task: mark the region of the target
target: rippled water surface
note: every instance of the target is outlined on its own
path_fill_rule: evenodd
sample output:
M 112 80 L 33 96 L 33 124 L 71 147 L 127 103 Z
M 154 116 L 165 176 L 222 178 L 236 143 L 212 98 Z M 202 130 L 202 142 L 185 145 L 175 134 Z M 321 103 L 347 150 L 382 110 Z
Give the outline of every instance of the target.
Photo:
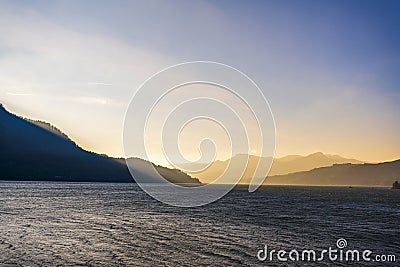
M 351 266 L 400 266 L 400 191 L 381 188 L 278 187 L 263 187 L 255 193 L 248 193 L 245 187 L 236 189 L 216 203 L 197 208 L 178 208 L 167 206 L 152 199 L 132 184 L 28 183 L 0 182 L 0 266 L 143 266 L 196 266 L 200 265 L 225 266 L 347 266 L 349 263 L 324 261 L 317 264 L 267 262 L 257 260 L 257 252 L 267 244 L 269 248 L 279 250 L 325 249 L 336 246 L 336 239 L 345 238 L 348 243 L 348 249 L 371 250 L 377 254 L 395 254 L 398 258 L 396 263 L 352 263 Z

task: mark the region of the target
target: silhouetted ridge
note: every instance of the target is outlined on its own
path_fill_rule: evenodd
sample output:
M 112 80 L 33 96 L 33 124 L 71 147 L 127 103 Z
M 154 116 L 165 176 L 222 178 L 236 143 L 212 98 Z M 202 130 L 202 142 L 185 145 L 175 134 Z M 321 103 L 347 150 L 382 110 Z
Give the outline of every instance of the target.
M 346 186 L 391 186 L 394 179 L 400 175 L 400 160 L 396 160 L 396 161 L 373 164 L 368 163 L 360 164 L 334 164 L 334 166 L 317 168 L 309 171 L 298 172 L 285 175 L 279 175 L 268 177 L 266 180 L 266 184 L 278 184 L 301 185 L 330 185 L 337 186 L 335 185 Z
M 28 118 L 22 118 L 25 120 L 45 129 L 49 131 L 65 138 L 71 141 L 72 141 L 66 134 L 59 129 L 53 125 L 47 122 L 42 121 L 38 120 L 32 120 Z
M 38 121 L 26 120 L 10 113 L 0 103 L 0 180 L 33 180 L 56 181 L 97 182 L 134 182 L 129 172 L 124 159 L 116 159 L 90 152 L 81 148 L 66 135 L 58 129 L 50 124 Z M 192 178 L 186 174 L 175 170 L 171 170 L 157 165 L 156 169 L 168 180 L 178 183 L 199 183 L 197 179 Z M 151 183 L 154 179 L 143 169 L 137 168 L 133 163 L 134 169 L 132 171 L 143 177 Z M 143 161 L 148 163 L 144 168 L 151 168 L 152 162 Z

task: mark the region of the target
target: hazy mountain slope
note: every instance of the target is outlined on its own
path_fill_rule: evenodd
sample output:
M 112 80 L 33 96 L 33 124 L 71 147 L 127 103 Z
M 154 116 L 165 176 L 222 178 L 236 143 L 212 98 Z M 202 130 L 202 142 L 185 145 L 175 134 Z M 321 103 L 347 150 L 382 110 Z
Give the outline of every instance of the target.
M 358 160 L 352 159 L 344 158 L 337 155 L 332 155 L 324 154 L 320 152 L 316 152 L 307 156 L 299 156 L 291 158 L 289 157 L 285 157 L 281 159 L 276 159 L 274 162 L 269 175 L 277 175 L 309 170 L 320 167 L 332 166 L 334 164 L 349 163 L 358 164 L 363 162 Z
M 90 152 L 84 150 L 78 146 L 64 134 L 57 129 L 48 124 L 39 122 L 33 123 L 10 113 L 0 104 L 0 180 L 40 180 L 63 181 L 82 181 L 87 182 L 91 181 L 102 182 L 134 182 L 125 164 L 125 160 L 110 158 Z M 178 183 L 198 183 L 198 181 L 181 172 L 167 169 L 158 165 L 157 168 L 166 178 Z M 145 177 L 151 182 L 152 178 L 151 175 L 146 176 L 145 170 L 138 167 L 136 170 L 136 165 L 142 166 L 134 161 L 135 172 Z M 151 168 L 151 163 L 147 162 L 146 168 Z
M 67 139 L 71 140 L 68 136 L 59 129 L 58 128 L 54 126 L 49 123 L 43 121 L 33 120 L 26 118 L 22 118 L 25 120 L 32 123 L 37 125 L 47 130 L 63 137 Z
M 395 180 L 400 180 L 400 160 L 395 161 L 375 164 L 336 164 L 330 167 L 322 167 L 308 171 L 300 172 L 284 175 L 280 175 L 268 177 L 265 184 L 277 184 L 300 185 L 340 185 L 347 186 L 351 185 L 368 186 L 391 186 Z
M 328 155 L 318 152 L 307 156 L 291 155 L 281 158 L 274 159 L 269 175 L 279 175 L 309 170 L 320 167 L 332 166 L 333 164 L 348 163 L 363 163 L 357 160 L 344 158 L 337 155 Z M 240 174 L 241 166 L 246 163 L 248 155 L 240 154 L 235 156 L 231 160 L 221 161 L 216 161 L 203 171 L 199 172 L 192 172 L 189 170 L 199 170 L 204 168 L 208 165 L 202 164 L 182 164 L 184 171 L 199 178 L 202 182 L 207 183 L 211 182 L 221 175 L 231 162 L 233 168 L 237 169 L 236 173 Z M 256 156 L 250 155 L 248 161 L 247 167 L 241 180 L 241 183 L 249 183 L 251 180 L 258 164 L 265 164 L 263 159 Z

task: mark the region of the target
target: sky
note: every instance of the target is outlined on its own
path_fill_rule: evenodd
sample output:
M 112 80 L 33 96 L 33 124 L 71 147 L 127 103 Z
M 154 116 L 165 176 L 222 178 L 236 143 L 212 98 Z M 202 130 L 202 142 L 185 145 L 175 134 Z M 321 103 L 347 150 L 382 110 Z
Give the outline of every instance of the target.
M 134 93 L 141 84 L 152 75 L 169 66 L 187 61 L 202 60 L 221 62 L 239 69 L 256 82 L 269 102 L 276 124 L 276 157 L 294 154 L 306 155 L 318 151 L 374 162 L 400 159 L 400 30 L 400 2 L 394 1 L 130 1 L 2 1 L 0 6 L 0 100 L 10 111 L 22 116 L 49 122 L 62 130 L 81 146 L 89 150 L 118 157 L 123 155 L 122 135 L 125 112 Z

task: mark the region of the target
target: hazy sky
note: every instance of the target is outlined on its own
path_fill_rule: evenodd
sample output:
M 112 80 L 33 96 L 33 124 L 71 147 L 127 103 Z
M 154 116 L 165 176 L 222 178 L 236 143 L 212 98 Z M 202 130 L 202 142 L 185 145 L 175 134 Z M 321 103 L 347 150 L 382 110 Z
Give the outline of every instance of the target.
M 186 61 L 199 60 L 218 61 L 235 67 L 246 73 L 261 87 L 273 110 L 277 128 L 277 155 L 306 154 L 319 151 L 372 161 L 392 160 L 400 157 L 400 18 L 400 1 L 149 1 L 0 1 L 0 101 L 11 111 L 23 116 L 48 121 L 58 127 L 85 148 L 115 156 L 122 156 L 122 128 L 125 111 L 131 97 L 138 86 L 151 75 L 168 66 Z

